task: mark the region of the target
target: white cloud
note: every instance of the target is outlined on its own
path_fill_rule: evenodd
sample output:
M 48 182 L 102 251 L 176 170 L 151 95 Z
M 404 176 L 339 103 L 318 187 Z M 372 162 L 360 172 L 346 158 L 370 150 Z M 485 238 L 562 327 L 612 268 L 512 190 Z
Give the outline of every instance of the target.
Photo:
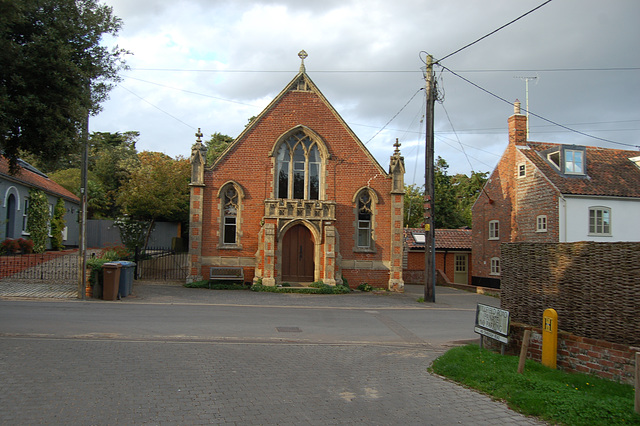
M 116 44 L 133 52 L 122 86 L 115 89 L 101 114 L 92 120 L 92 131 L 141 131 L 139 149 L 159 150 L 173 156 L 188 155 L 197 126 L 207 135 L 218 131 L 236 137 L 252 115 L 257 115 L 297 73 L 300 62 L 297 53 L 303 48 L 310 54 L 305 62 L 308 74 L 364 143 L 380 132 L 366 145 L 382 165 L 386 167 L 395 137 L 401 140 L 407 164 L 407 180 L 423 179 L 424 146 L 416 147 L 424 136 L 421 119 L 424 99 L 421 91 L 383 131 L 379 131 L 423 85 L 419 51 L 427 51 L 439 59 L 542 3 L 538 0 L 445 1 L 425 0 L 365 1 L 361 0 L 299 1 L 210 1 L 107 0 L 125 23 Z M 569 0 L 553 2 L 442 63 L 454 71 L 485 70 L 512 70 L 499 72 L 464 72 L 460 75 L 511 102 L 518 97 L 525 104 L 525 83 L 517 76 L 538 76 L 529 86 L 530 110 L 552 120 L 607 139 L 635 145 L 640 145 L 639 71 L 541 71 L 560 68 L 601 69 L 615 67 L 640 67 L 636 44 L 640 36 L 640 28 L 635 21 L 640 14 L 640 3 L 628 0 L 613 0 L 604 7 L 595 0 Z M 451 74 L 443 72 L 440 83 L 445 96 L 442 106 L 436 106 L 436 154 L 448 160 L 450 173 L 492 170 L 507 142 L 507 119 L 513 108 Z M 619 147 L 560 129 L 532 116 L 531 137 L 535 140 Z

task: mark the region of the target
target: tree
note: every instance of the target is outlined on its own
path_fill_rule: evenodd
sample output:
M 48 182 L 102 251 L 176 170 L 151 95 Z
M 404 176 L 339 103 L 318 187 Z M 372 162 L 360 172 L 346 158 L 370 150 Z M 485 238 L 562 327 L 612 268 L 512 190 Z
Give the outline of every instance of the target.
M 232 137 L 217 132 L 212 134 L 210 140 L 205 142 L 207 149 L 207 153 L 206 164 L 211 165 L 229 145 L 234 140 Z
M 404 210 L 404 227 L 419 228 L 423 227 L 424 221 L 424 185 L 420 187 L 415 184 L 405 185 Z
M 88 171 L 87 214 L 89 219 L 105 218 L 109 217 L 109 213 L 112 209 L 101 181 L 93 172 Z M 81 171 L 78 167 L 54 172 L 48 174 L 49 178 L 71 192 L 80 197 L 81 177 Z
M 109 48 L 101 44 L 102 35 L 116 35 L 121 26 L 121 20 L 113 15 L 111 7 L 98 4 L 97 0 L 0 0 L 0 148 L 9 159 L 12 170 L 16 171 L 17 159 L 21 152 L 31 153 L 45 163 L 53 163 L 72 154 L 80 152 L 81 142 L 80 133 L 88 114 L 98 112 L 114 82 L 118 81 L 118 71 L 124 67 L 123 57 L 126 52 L 118 47 Z
M 104 209 L 96 212 L 102 216 L 113 218 L 122 215 L 122 211 L 116 200 L 121 188 L 129 179 L 130 172 L 138 167 L 139 163 L 138 153 L 135 147 L 139 132 L 126 132 L 122 133 L 92 133 L 90 143 L 89 169 L 97 178 L 104 193 Z M 91 192 L 91 182 L 88 188 Z
M 438 156 L 436 162 L 434 176 L 435 195 L 434 202 L 434 225 L 436 229 L 454 229 L 465 225 L 460 213 L 457 209 L 457 197 L 451 181 L 451 176 L 447 175 L 447 170 L 449 166 L 445 160 Z
M 29 191 L 29 202 L 27 224 L 27 232 L 34 244 L 33 251 L 36 253 L 43 253 L 46 249 L 46 244 L 49 232 L 49 210 L 47 197 L 42 190 L 31 188 Z
M 448 175 L 446 170 L 450 167 L 444 159 L 438 156 L 434 173 L 435 199 L 435 228 L 453 229 L 465 226 L 472 226 L 471 209 L 487 180 L 488 172 L 472 172 L 470 178 L 464 174 Z M 405 186 L 404 221 L 404 225 L 410 227 L 422 227 L 424 223 L 424 186 L 419 187 L 414 184 Z
M 66 211 L 64 202 L 62 198 L 58 198 L 53 212 L 53 216 L 51 220 L 51 233 L 52 237 L 51 240 L 52 250 L 60 250 L 64 248 L 63 242 L 62 233 L 66 225 L 66 222 L 64 218 Z
M 159 220 L 187 223 L 189 208 L 189 187 L 191 168 L 189 160 L 179 157 L 174 159 L 162 153 L 145 151 L 138 154 L 139 164 L 130 171 L 129 179 L 121 186 L 117 201 L 125 213 L 136 219 L 149 220 L 153 223 Z
M 451 182 L 455 190 L 457 201 L 457 209 L 465 225 L 471 227 L 472 223 L 472 208 L 484 186 L 488 178 L 488 172 L 472 172 L 470 177 L 464 174 L 457 174 L 453 176 Z

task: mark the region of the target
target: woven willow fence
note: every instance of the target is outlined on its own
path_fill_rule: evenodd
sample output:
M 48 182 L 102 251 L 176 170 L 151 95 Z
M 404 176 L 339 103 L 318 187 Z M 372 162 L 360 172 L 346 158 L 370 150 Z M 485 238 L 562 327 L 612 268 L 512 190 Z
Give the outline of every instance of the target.
M 605 340 L 610 342 L 636 346 L 640 345 L 640 243 L 613 243 L 580 242 L 551 244 L 531 243 L 507 243 L 501 245 L 502 269 L 501 292 L 501 307 L 510 311 L 512 321 L 531 325 L 540 326 L 545 308 L 554 308 L 558 313 L 558 329 L 580 336 Z

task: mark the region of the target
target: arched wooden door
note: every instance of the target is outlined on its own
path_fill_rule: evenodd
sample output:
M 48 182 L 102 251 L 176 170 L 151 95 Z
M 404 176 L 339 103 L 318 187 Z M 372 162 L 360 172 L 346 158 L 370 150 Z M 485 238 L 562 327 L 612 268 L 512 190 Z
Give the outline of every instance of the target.
M 312 282 L 314 279 L 314 245 L 311 233 L 304 225 L 296 225 L 287 231 L 283 238 L 282 247 L 282 280 L 286 282 Z

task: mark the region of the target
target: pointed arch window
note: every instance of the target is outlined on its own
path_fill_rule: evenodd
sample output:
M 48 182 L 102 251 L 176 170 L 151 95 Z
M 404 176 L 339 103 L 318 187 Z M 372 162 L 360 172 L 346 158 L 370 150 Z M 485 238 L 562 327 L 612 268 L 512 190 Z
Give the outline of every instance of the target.
M 276 152 L 276 188 L 275 193 L 277 198 L 317 200 L 321 197 L 322 156 L 318 143 L 311 139 L 304 131 L 298 131 L 283 140 Z
M 220 246 L 223 248 L 239 248 L 240 226 L 241 205 L 243 197 L 243 193 L 239 186 L 232 182 L 229 182 L 222 187 L 218 194 L 221 203 L 220 208 Z
M 361 251 L 368 252 L 375 251 L 375 206 L 377 203 L 377 197 L 375 193 L 368 188 L 364 188 L 357 192 L 354 198 L 355 208 L 355 251 Z

